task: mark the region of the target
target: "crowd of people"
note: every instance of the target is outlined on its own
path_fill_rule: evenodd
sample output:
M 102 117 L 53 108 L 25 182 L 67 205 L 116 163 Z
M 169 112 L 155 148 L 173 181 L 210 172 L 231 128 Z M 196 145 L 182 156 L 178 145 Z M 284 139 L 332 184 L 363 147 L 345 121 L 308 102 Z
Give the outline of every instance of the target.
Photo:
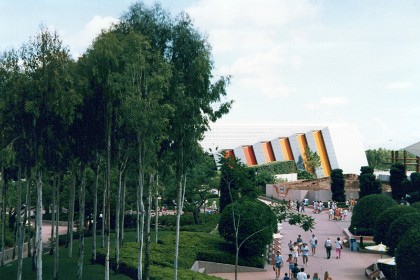
M 308 266 L 309 257 L 310 251 L 312 256 L 316 256 L 316 251 L 318 244 L 318 240 L 314 233 L 307 244 L 305 241 L 304 243 L 300 234 L 295 241 L 290 240 L 288 244 L 289 250 L 288 258 L 285 260 L 281 255 L 279 250 L 272 259 L 273 270 L 276 272 L 276 280 L 288 280 L 292 279 L 303 280 L 310 279 L 310 274 L 305 273 L 305 267 Z M 340 237 L 338 237 L 334 242 L 328 238 L 325 240 L 324 245 L 326 252 L 326 258 L 330 260 L 332 248 L 335 247 L 336 260 L 341 258 L 341 252 L 343 245 Z M 286 266 L 288 271 L 284 273 L 284 277 L 281 279 L 281 267 Z M 332 280 L 332 279 L 327 270 L 324 274 L 324 280 Z M 316 280 L 320 280 L 318 272 L 314 272 L 312 279 Z M 302 266 L 299 268 L 298 256 L 302 256 Z
M 318 272 L 314 272 L 312 276 L 305 271 L 305 267 L 307 267 L 310 260 L 309 255 L 315 256 L 317 254 L 318 240 L 314 233 L 308 242 L 304 242 L 301 235 L 298 235 L 295 241 L 290 240 L 288 244 L 289 252 L 287 258 L 283 258 L 280 254 L 279 250 L 273 259 L 273 269 L 276 273 L 276 280 L 288 280 L 292 279 L 303 280 L 309 279 L 320 280 L 321 276 Z M 346 207 L 339 208 L 336 202 L 330 200 L 327 202 L 317 201 L 313 201 L 313 212 L 317 214 L 323 213 L 325 210 L 328 214 L 328 219 L 338 221 L 338 220 L 347 221 L 348 219 L 349 211 L 351 212 L 357 201 L 353 199 L 346 201 Z M 325 250 L 325 255 L 327 259 L 331 259 L 331 251 L 335 250 L 335 258 L 340 260 L 343 246 L 343 243 L 339 236 L 334 241 L 329 238 L 326 239 L 323 243 Z M 299 201 L 299 200 L 289 202 L 289 209 L 300 212 L 305 212 L 305 200 Z M 324 271 L 323 280 L 332 280 L 332 277 L 330 276 L 328 271 Z M 281 270 L 282 266 L 286 268 L 284 275 L 281 275 Z M 299 261 L 299 256 L 303 257 L 301 263 Z

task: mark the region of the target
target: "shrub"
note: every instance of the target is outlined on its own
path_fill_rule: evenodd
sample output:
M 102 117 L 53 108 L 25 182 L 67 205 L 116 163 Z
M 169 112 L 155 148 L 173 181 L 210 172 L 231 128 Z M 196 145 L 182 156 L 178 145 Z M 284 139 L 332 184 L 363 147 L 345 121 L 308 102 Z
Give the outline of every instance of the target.
M 385 244 L 389 244 L 389 239 L 394 237 L 392 236 L 388 236 L 388 231 L 393 221 L 405 214 L 408 213 L 416 212 L 416 210 L 410 207 L 403 205 L 398 205 L 387 209 L 381 214 L 377 218 L 374 227 L 374 240 L 377 244 L 381 242 Z
M 385 244 L 389 246 L 389 254 L 393 254 L 396 247 L 397 249 L 398 244 L 402 237 L 414 223 L 419 223 L 420 221 L 420 213 L 418 210 L 417 212 L 409 213 L 403 215 L 397 219 L 391 224 L 389 229 L 388 232 L 388 236 L 393 237 L 388 240 L 389 244 Z
M 380 181 L 376 179 L 373 168 L 372 168 L 368 166 L 365 166 L 361 167 L 361 172 L 359 178 L 359 185 L 360 189 L 359 194 L 359 198 L 361 198 L 367 195 L 374 194 L 380 194 L 382 191 L 381 187 L 381 183 Z
M 373 195 L 368 195 L 360 199 L 354 207 L 352 216 L 351 223 L 349 230 L 353 230 L 355 226 L 359 233 L 359 229 L 364 228 L 373 230 L 374 225 L 377 218 L 382 212 L 391 207 L 396 205 L 396 202 L 389 197 L 385 195 L 379 194 L 371 194 Z
M 216 234 L 181 232 L 179 247 L 178 279 L 220 279 L 218 278 L 212 278 L 206 275 L 191 271 L 190 268 L 196 260 L 213 261 L 234 264 L 234 257 L 227 248 L 229 248 L 221 237 Z M 150 279 L 169 279 L 173 278 L 174 268 L 173 269 L 174 259 L 174 255 L 175 233 L 161 234 L 158 244 L 151 243 L 150 254 L 150 260 L 151 264 L 150 271 Z M 121 259 L 120 268 L 120 272 L 137 280 L 137 275 L 138 253 L 139 243 L 133 242 L 126 242 L 120 249 L 120 255 Z M 105 249 L 101 248 L 98 251 L 97 261 L 103 264 L 105 259 Z M 111 266 L 115 265 L 114 252 L 112 249 L 110 255 L 110 260 Z M 246 265 L 250 263 L 246 258 L 238 260 L 241 265 Z
M 272 240 L 272 234 L 277 231 L 277 219 L 269 206 L 262 202 L 257 200 L 252 200 L 242 199 L 228 205 L 222 213 L 219 222 L 219 232 L 222 237 L 229 242 L 234 243 L 235 241 L 235 232 L 233 224 L 233 217 L 235 218 L 235 222 L 239 224 L 238 245 L 254 233 L 257 233 L 245 241 L 241 250 L 242 254 L 247 254 L 248 256 L 259 255 L 264 252 L 266 247 Z
M 341 202 L 345 201 L 345 193 L 344 189 L 345 183 L 344 177 L 342 169 L 333 169 L 330 176 L 331 180 L 331 184 L 332 200 L 335 201 Z
M 296 165 L 294 161 L 280 161 L 278 162 L 273 162 L 255 166 L 249 167 L 249 169 L 253 170 L 257 173 L 264 171 L 274 175 L 281 174 L 285 174 L 296 173 L 297 170 Z
M 410 207 L 411 207 L 417 210 L 420 210 L 420 201 L 418 202 L 416 202 L 410 205 Z
M 419 275 L 420 259 L 420 242 L 419 244 L 420 236 L 420 222 L 412 226 L 402 237 L 397 247 L 396 255 L 397 273 L 397 279 L 418 279 Z
M 301 180 L 307 180 L 316 179 L 315 176 L 306 170 L 298 170 L 297 175 L 298 175 L 298 179 Z
M 406 193 L 404 189 L 403 190 L 402 181 L 407 177 L 405 174 L 406 170 L 404 165 L 401 163 L 395 163 L 391 166 L 390 173 L 390 182 L 389 180 L 392 190 L 392 195 L 394 199 L 401 199 Z

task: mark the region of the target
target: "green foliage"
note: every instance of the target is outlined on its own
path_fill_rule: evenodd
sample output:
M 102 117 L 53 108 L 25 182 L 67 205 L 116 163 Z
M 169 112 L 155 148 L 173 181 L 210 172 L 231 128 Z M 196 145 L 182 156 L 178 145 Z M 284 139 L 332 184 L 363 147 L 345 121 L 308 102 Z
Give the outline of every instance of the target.
M 333 169 L 331 172 L 330 179 L 331 177 L 331 182 L 332 200 L 335 201 L 341 202 L 345 201 L 345 193 L 344 189 L 345 183 L 344 177 L 342 169 Z
M 300 168 L 297 172 L 297 176 L 299 180 L 307 180 L 316 179 L 315 176 L 306 170 L 300 170 Z
M 400 241 L 398 244 L 396 254 L 397 276 L 398 279 L 419 279 L 420 255 L 420 242 L 418 242 L 420 239 L 420 223 L 416 223 L 402 236 Z
M 420 201 L 416 202 L 412 204 L 410 204 L 410 208 L 411 207 L 419 211 L 420 211 Z
M 259 173 L 266 172 L 269 174 L 275 175 L 280 174 L 285 174 L 296 173 L 297 171 L 296 165 L 294 161 L 275 161 L 277 162 L 272 162 L 259 165 L 253 166 L 248 167 L 249 169 L 254 170 L 255 173 Z
M 420 222 L 420 213 L 418 210 L 417 212 L 409 213 L 403 215 L 399 217 L 399 218 L 392 222 L 388 231 L 388 236 L 390 237 L 388 241 L 389 253 L 393 254 L 399 243 L 402 239 L 401 239 L 411 226 Z
M 256 188 L 254 172 L 249 169 L 238 159 L 230 157 L 221 156 L 219 161 L 220 167 L 221 176 L 220 185 L 220 211 L 223 212 L 224 208 L 229 204 L 235 201 L 240 197 L 256 198 L 258 195 L 258 189 Z
M 214 258 L 216 255 L 220 255 L 221 259 L 235 261 L 231 253 L 221 251 L 225 245 L 223 239 L 217 235 L 203 233 L 181 232 L 180 236 L 179 259 L 179 279 L 220 279 L 218 278 L 212 278 L 204 274 L 193 272 L 190 269 L 193 264 L 196 260 L 207 260 L 204 256 L 210 256 Z M 160 236 L 158 244 L 152 243 L 150 252 L 151 270 L 150 279 L 164 279 L 173 278 L 173 274 L 174 254 L 170 253 L 174 251 L 175 237 L 175 233 L 171 232 Z M 139 243 L 133 242 L 126 242 L 120 249 L 121 260 L 120 271 L 134 279 L 137 275 L 138 253 Z M 98 254 L 98 262 L 104 263 L 105 249 L 99 249 Z M 111 251 L 111 264 L 114 265 L 114 253 Z M 202 253 L 207 251 L 207 255 Z
M 272 240 L 272 234 L 277 231 L 277 221 L 276 217 L 268 205 L 258 200 L 239 199 L 226 207 L 221 214 L 218 230 L 222 237 L 229 242 L 235 243 L 236 238 L 235 229 L 238 230 L 238 245 L 243 244 L 241 252 L 242 254 L 251 255 L 259 255 L 264 253 L 266 247 Z
M 195 226 L 193 215 L 187 214 L 181 215 L 181 226 L 180 230 L 182 231 L 201 232 L 205 232 L 209 233 L 215 229 L 218 223 L 221 214 L 203 214 L 199 214 L 200 224 Z M 159 217 L 159 223 L 163 230 L 175 230 L 176 224 L 176 215 L 167 215 Z
M 410 176 L 410 180 L 413 185 L 413 192 L 420 192 L 420 173 L 416 172 L 412 172 Z
M 395 163 L 391 166 L 390 173 L 390 182 L 389 180 L 392 190 L 392 195 L 394 199 L 400 199 L 405 196 L 407 192 L 403 187 L 402 183 L 405 178 L 406 180 L 406 171 L 405 166 L 401 163 Z
M 311 151 L 309 147 L 307 146 L 305 150 L 305 164 L 309 170 L 309 172 L 315 176 L 316 178 L 316 169 L 321 166 L 321 161 L 320 156 L 316 153 L 318 152 Z
M 398 205 L 387 209 L 377 217 L 374 227 L 374 240 L 378 245 L 381 241 L 384 244 L 390 244 L 389 240 L 395 237 L 388 235 L 388 231 L 392 223 L 398 218 L 407 213 L 417 212 L 415 209 L 408 206 L 402 205 Z
M 367 195 L 374 194 L 380 194 L 382 191 L 381 187 L 381 183 L 380 181 L 376 179 L 373 168 L 369 166 L 363 166 L 360 171 L 361 171 L 360 175 L 359 176 L 359 187 L 360 189 L 359 194 L 359 198 L 361 198 Z
M 277 202 L 271 205 L 271 208 L 277 218 L 278 223 L 282 223 L 283 221 L 287 221 L 289 224 L 294 225 L 300 226 L 304 231 L 308 231 L 314 229 L 315 222 L 314 218 L 308 215 L 300 213 L 290 210 L 288 206 L 288 202 L 284 201 L 277 201 Z
M 353 232 L 355 227 L 357 228 L 357 232 L 359 233 L 359 229 L 369 229 L 373 232 L 374 225 L 377 218 L 381 213 L 387 209 L 396 205 L 396 202 L 389 197 L 385 195 L 379 194 L 371 194 L 373 195 L 368 195 L 360 199 L 354 207 L 349 230 Z
M 374 149 L 372 150 L 370 149 L 365 152 L 369 166 L 373 169 L 385 170 L 389 170 L 391 165 L 390 163 L 391 161 L 391 151 L 386 149 L 380 148 L 378 150 Z

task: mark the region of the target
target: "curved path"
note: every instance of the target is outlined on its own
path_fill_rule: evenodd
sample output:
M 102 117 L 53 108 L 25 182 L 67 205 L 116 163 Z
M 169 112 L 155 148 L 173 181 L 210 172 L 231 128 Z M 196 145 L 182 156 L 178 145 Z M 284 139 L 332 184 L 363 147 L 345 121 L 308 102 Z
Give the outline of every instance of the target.
M 300 227 L 292 226 L 287 223 L 283 223 L 281 233 L 283 236 L 281 244 L 281 254 L 286 260 L 289 252 L 288 245 L 289 240 L 295 241 L 298 235 L 301 234 L 303 241 L 308 243 L 313 232 L 318 239 L 318 246 L 316 256 L 309 256 L 308 264 L 305 268 L 305 272 L 311 274 L 311 279 L 314 272 L 318 272 L 322 280 L 324 272 L 328 271 L 334 280 L 348 280 L 367 279 L 364 273 L 365 268 L 375 262 L 380 258 L 379 254 L 362 253 L 350 250 L 349 248 L 343 248 L 341 255 L 341 259 L 336 259 L 334 247 L 331 253 L 331 259 L 326 259 L 326 253 L 323 244 L 328 236 L 333 242 L 337 237 L 344 238 L 343 229 L 349 227 L 350 221 L 329 221 L 327 213 L 317 214 L 312 213 L 312 209 L 306 208 L 306 213 L 314 217 L 316 223 L 315 228 L 312 232 L 304 232 Z M 275 279 L 275 274 L 270 264 L 266 272 L 238 273 L 238 279 L 243 280 L 256 280 Z M 220 277 L 224 279 L 234 279 L 234 273 L 218 273 L 212 275 Z M 281 276 L 284 277 L 284 273 L 287 272 L 287 263 L 281 270 Z M 302 264 L 302 259 L 300 256 L 298 260 L 299 268 Z M 348 218 L 351 219 L 351 212 Z M 384 254 L 383 258 L 388 258 Z

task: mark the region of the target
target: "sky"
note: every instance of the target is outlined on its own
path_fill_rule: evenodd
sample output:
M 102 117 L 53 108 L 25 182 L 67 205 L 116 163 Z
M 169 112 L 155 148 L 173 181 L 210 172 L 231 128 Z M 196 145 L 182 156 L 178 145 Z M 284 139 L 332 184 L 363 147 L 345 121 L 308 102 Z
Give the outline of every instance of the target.
M 183 11 L 190 15 L 196 28 L 205 36 L 211 45 L 214 64 L 214 77 L 231 75 L 227 99 L 234 99 L 232 111 L 218 122 L 222 124 L 358 124 L 365 149 L 400 149 L 420 141 L 420 0 L 317 0 L 163 0 L 160 4 L 174 16 Z M 31 0 L 0 0 L 0 51 L 18 48 L 36 34 L 41 24 L 57 32 L 75 59 L 83 53 L 100 31 L 116 22 L 134 1 L 120 0 Z M 150 5 L 156 1 L 142 1 Z

